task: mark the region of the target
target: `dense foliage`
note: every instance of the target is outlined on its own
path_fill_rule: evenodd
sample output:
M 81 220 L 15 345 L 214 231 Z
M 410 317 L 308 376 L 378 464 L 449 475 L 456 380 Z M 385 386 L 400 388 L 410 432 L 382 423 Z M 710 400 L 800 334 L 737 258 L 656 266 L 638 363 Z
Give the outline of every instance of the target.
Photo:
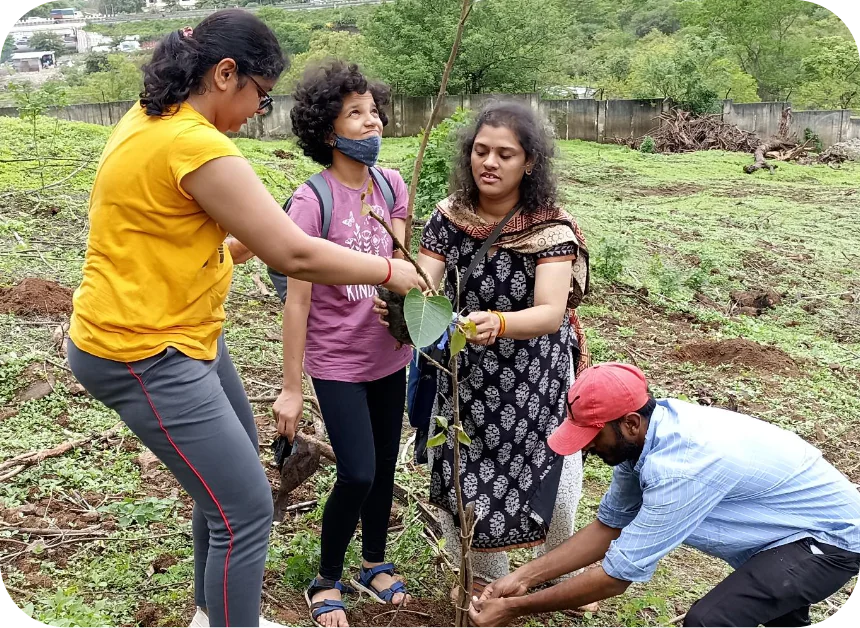
M 466 26 L 459 55 L 450 78 L 448 93 L 485 93 L 540 92 L 545 97 L 566 98 L 593 94 L 599 98 L 670 98 L 699 113 L 713 110 L 724 97 L 747 103 L 763 100 L 792 100 L 796 108 L 860 108 L 860 55 L 847 27 L 827 9 L 801 0 L 494 0 L 475 3 Z M 414 95 L 435 95 L 455 31 L 461 0 L 395 0 L 386 4 L 292 12 L 258 1 L 257 14 L 271 26 L 293 63 L 275 91 L 287 94 L 308 65 L 332 56 L 358 62 L 369 75 L 388 82 L 396 92 Z M 118 38 L 134 34 L 146 42 L 189 23 L 177 12 L 174 19 L 90 25 L 90 29 Z M 228 0 L 201 0 L 203 7 L 220 8 Z

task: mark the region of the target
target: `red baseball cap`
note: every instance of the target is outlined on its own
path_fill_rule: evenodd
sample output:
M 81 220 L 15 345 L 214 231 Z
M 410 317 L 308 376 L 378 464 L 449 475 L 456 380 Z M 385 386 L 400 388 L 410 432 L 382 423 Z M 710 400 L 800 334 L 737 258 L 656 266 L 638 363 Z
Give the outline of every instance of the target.
M 567 393 L 568 415 L 562 425 L 558 427 L 548 439 L 548 444 L 553 451 L 562 456 L 571 455 L 581 450 L 590 443 L 605 425 L 631 412 L 635 412 L 645 406 L 649 398 L 646 379 L 641 370 L 634 366 L 621 363 L 603 363 L 589 368 L 583 371 Z

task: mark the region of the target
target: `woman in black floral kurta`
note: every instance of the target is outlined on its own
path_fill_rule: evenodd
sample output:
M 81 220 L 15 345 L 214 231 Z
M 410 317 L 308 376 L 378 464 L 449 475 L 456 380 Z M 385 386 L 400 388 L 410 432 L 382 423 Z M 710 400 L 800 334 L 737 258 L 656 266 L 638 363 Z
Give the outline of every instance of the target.
M 503 103 L 486 107 L 462 142 L 455 177 L 455 194 L 438 205 L 423 232 L 419 262 L 434 280 L 445 278 L 446 295 L 456 302 L 456 286 L 475 255 L 501 218 L 516 211 L 485 259 L 479 262 L 463 287 L 460 310 L 476 323 L 478 332 L 459 356 L 461 419 L 472 444 L 460 448 L 460 465 L 464 502 L 475 502 L 477 520 L 473 543 L 475 576 L 488 580 L 504 576 L 509 567 L 504 550 L 534 546 L 538 552 L 561 543 L 573 533 L 573 521 L 581 489 L 581 457 L 560 458 L 547 447 L 546 439 L 565 417 L 564 397 L 572 380 L 572 368 L 586 364 L 584 338 L 573 310 L 587 288 L 587 252 L 576 224 L 555 203 L 555 182 L 551 170 L 552 143 L 533 111 L 521 104 Z M 453 429 L 446 443 L 431 450 L 431 502 L 442 509 L 449 551 L 459 552 L 453 467 Z M 438 376 L 437 413 L 450 419 L 453 415 L 451 378 L 440 372 Z
M 469 344 L 459 356 L 461 417 L 472 444 L 460 449 L 464 502 L 476 501 L 477 523 L 473 544 L 476 550 L 495 550 L 543 544 L 551 518 L 563 461 L 549 449 L 545 441 L 564 417 L 564 398 L 570 382 L 570 353 L 575 339 L 567 316 L 557 331 L 526 340 L 500 338 L 491 346 Z M 501 248 L 485 261 L 478 264 L 464 287 L 461 308 L 468 312 L 489 311 L 514 312 L 533 307 L 537 265 L 552 258 L 571 260 L 578 250 L 574 243 L 562 243 L 535 254 L 523 254 Z M 457 275 L 461 275 L 482 243 L 459 228 L 439 210 L 428 221 L 422 240 L 422 253 L 445 259 L 446 295 L 454 301 Z M 431 473 L 431 502 L 455 514 L 457 506 L 453 481 L 453 435 L 437 455 L 434 451 Z M 453 414 L 450 377 L 439 376 L 440 415 L 450 418 Z M 516 216 L 512 230 L 518 227 Z

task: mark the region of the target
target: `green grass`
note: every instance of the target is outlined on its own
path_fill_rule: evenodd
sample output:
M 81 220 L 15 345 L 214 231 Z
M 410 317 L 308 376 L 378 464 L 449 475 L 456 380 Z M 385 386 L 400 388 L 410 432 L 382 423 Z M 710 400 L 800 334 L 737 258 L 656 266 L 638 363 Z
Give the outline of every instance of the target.
M 860 194 L 855 194 L 860 166 L 848 163 L 842 169 L 781 163 L 775 174 L 743 175 L 750 156 L 718 152 L 671 156 L 648 155 L 616 146 L 561 141 L 556 162 L 561 202 L 578 220 L 588 238 L 593 270 L 593 290 L 579 310 L 595 360 L 635 361 L 648 374 L 655 394 L 730 405 L 799 433 L 814 444 L 850 479 L 860 482 L 859 398 L 860 371 Z M 124 624 L 185 625 L 192 611 L 189 501 L 161 467 L 148 478 L 141 477 L 136 439 L 125 429 L 114 442 L 43 461 L 0 486 L 0 520 L 18 516 L 12 509 L 31 503 L 41 508 L 33 517 L 68 527 L 85 525 L 73 515 L 79 496 L 100 512 L 100 524 L 115 526 L 108 538 L 48 549 L 38 545 L 11 564 L 0 563 L 4 580 L 27 595 L 14 598 L 36 618 L 55 625 Z M 41 158 L 86 159 L 93 163 L 56 187 L 28 192 L 69 177 L 78 165 L 50 160 L 5 162 L 0 170 L 0 288 L 34 275 L 74 287 L 79 280 L 86 240 L 87 199 L 99 153 L 110 129 L 43 118 L 38 121 L 35 147 L 31 128 L 23 121 L 3 117 L 0 121 L 0 160 Z M 117 415 L 87 397 L 70 394 L 71 379 L 50 341 L 54 324 L 0 313 L 0 459 L 112 427 Z M 729 572 L 726 564 L 682 547 L 665 558 L 651 583 L 632 586 L 625 596 L 604 602 L 600 612 L 589 616 L 557 614 L 530 619 L 526 625 L 665 625 Z M 267 282 L 264 265 L 254 260 L 236 269 L 224 333 L 249 395 L 271 395 L 280 378 L 280 308 L 275 298 L 260 294 L 254 275 Z M 285 623 L 307 625 L 299 588 L 314 570 L 323 502 L 335 478 L 330 466 L 301 488 L 303 499 L 320 497 L 320 504 L 308 513 L 290 516 L 273 530 L 265 589 L 283 605 L 265 604 L 266 615 Z M 413 508 L 398 508 L 397 518 L 405 528 L 391 535 L 390 551 L 422 599 L 444 600 L 451 578 L 422 534 Z M 692 341 L 717 341 L 740 337 L 779 348 L 798 363 L 792 375 L 740 365 L 705 365 L 677 360 L 674 350 Z M 318 167 L 299 153 L 291 141 L 266 142 L 236 140 L 272 194 L 281 202 Z M 782 303 L 758 317 L 735 316 L 728 307 L 731 291 L 768 287 L 782 294 Z M 612 472 L 597 461 L 589 459 L 577 522 L 581 526 L 592 520 Z M 385 139 L 380 163 L 408 173 L 417 139 Z M 264 462 L 274 433 L 268 403 L 255 404 Z M 399 468 L 397 480 L 425 499 L 428 479 L 422 469 Z M 52 376 L 55 391 L 41 399 L 18 403 L 17 396 L 31 383 Z M 814 621 L 833 613 L 829 604 L 814 607 Z M 4 542 L 0 531 L 0 552 L 20 551 L 21 545 Z M 164 570 L 153 568 L 165 555 L 176 559 Z M 831 600 L 838 607 L 845 598 L 845 589 Z M 350 546 L 351 563 L 357 559 L 358 544 Z M 698 293 L 717 305 L 706 305 L 694 297 Z M 516 552 L 515 561 L 527 560 L 529 552 Z

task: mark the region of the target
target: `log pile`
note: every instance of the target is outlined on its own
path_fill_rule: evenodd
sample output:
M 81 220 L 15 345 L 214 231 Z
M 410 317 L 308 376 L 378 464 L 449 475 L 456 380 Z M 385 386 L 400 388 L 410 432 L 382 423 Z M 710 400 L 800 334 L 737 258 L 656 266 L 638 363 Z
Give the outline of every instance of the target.
M 846 161 L 860 161 L 860 139 L 853 139 L 832 145 L 821 153 L 818 158 L 818 162 L 829 165 L 836 168 Z
M 802 164 L 821 163 L 837 166 L 850 158 L 847 151 L 841 148 L 828 149 L 818 157 L 810 154 L 815 144 L 815 137 L 801 143 L 791 134 L 792 110 L 787 106 L 782 113 L 777 134 L 763 142 L 755 133 L 741 129 L 735 125 L 724 122 L 719 115 L 697 115 L 678 109 L 672 109 L 659 115 L 659 126 L 649 133 L 654 143 L 654 153 L 683 153 L 710 150 L 750 153 L 754 154 L 754 162 L 743 167 L 744 173 L 751 174 L 763 169 L 772 172 L 779 166 L 772 161 L 781 162 L 794 161 Z M 646 138 L 615 138 L 615 142 L 639 150 Z
M 659 153 L 682 153 L 709 150 L 722 150 L 726 151 L 752 153 L 761 142 L 755 134 L 724 122 L 719 115 L 697 116 L 689 112 L 678 109 L 673 109 L 659 116 L 659 127 L 654 130 L 651 135 L 655 143 L 655 150 Z M 626 138 L 615 141 L 638 150 L 642 139 Z

